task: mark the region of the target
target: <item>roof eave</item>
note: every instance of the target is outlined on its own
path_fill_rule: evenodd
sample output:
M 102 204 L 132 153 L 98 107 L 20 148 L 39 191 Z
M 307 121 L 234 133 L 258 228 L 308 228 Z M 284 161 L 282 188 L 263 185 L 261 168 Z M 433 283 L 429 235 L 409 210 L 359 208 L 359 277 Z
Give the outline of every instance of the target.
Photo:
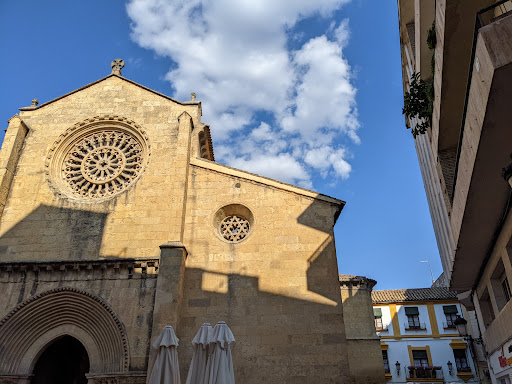
M 196 105 L 201 106 L 201 101 L 193 101 L 181 102 L 166 95 L 151 89 L 140 84 L 134 81 L 118 75 L 116 74 L 109 74 L 109 75 L 97 80 L 82 87 L 51 100 L 39 105 L 19 108 L 20 111 L 33 111 L 48 105 L 66 97 L 90 87 L 103 81 L 111 77 L 116 77 L 139 87 L 147 91 L 184 106 Z

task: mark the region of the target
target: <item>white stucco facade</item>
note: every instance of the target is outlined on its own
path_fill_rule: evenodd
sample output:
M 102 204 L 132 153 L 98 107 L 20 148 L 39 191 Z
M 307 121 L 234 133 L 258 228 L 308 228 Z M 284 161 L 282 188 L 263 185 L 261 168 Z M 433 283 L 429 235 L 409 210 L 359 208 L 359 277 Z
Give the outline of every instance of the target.
M 386 373 L 387 383 L 409 383 L 413 382 L 430 383 L 475 383 L 480 382 L 477 376 L 473 359 L 471 346 L 459 336 L 453 324 L 453 320 L 457 315 L 468 318 L 466 310 L 456 299 L 444 300 L 378 302 L 379 292 L 391 292 L 393 296 L 395 291 L 375 291 L 376 295 L 372 296 L 375 317 L 381 317 L 376 322 L 379 327 L 377 333 L 381 338 L 381 345 L 383 352 L 383 360 L 387 356 L 389 369 Z

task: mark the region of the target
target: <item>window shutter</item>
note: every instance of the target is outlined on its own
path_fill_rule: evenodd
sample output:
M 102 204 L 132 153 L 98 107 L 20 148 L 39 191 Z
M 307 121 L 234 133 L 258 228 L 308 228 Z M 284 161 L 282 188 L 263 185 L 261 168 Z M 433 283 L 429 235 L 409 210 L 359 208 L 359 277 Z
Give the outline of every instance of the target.
M 409 316 L 410 315 L 419 315 L 419 312 L 418 307 L 405 307 L 405 314 Z
M 374 316 L 375 317 L 382 317 L 382 312 L 381 308 L 373 308 Z
M 445 314 L 456 314 L 458 313 L 456 305 L 446 305 L 448 306 L 443 306 L 443 310 Z

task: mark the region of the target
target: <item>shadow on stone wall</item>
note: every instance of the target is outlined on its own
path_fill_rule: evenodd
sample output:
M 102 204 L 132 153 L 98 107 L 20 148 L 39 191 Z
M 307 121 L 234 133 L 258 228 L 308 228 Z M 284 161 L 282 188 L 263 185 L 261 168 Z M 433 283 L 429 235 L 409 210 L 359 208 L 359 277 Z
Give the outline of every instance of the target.
M 201 325 L 207 321 L 213 326 L 220 320 L 226 321 L 234 333 L 236 340 L 233 356 L 237 380 L 246 383 L 306 383 L 308 378 L 316 377 L 319 382 L 327 382 L 328 378 L 339 378 L 339 383 L 348 382 L 349 370 L 346 352 L 341 350 L 345 342 L 342 311 L 337 307 L 263 291 L 259 289 L 259 280 L 257 276 L 218 273 L 201 269 L 187 268 L 185 274 L 184 300 L 177 330 L 180 341 L 180 364 L 182 377 L 186 377 L 192 354 L 191 341 Z
M 186 376 L 192 354 L 191 340 L 204 321 L 214 325 L 221 320 L 226 321 L 232 330 L 237 341 L 233 353 L 236 378 L 247 384 L 266 382 L 273 383 L 382 383 L 384 375 L 380 344 L 375 332 L 369 291 L 362 289 L 351 289 L 350 294 L 345 296 L 343 307 L 328 305 L 309 300 L 281 295 L 259 289 L 259 278 L 255 276 L 235 274 L 225 274 L 202 269 L 186 268 L 185 276 L 184 299 L 178 328 L 178 336 L 181 340 L 179 350 L 181 373 Z M 344 307 L 354 312 L 349 317 L 353 323 L 348 326 L 352 329 L 362 328 L 350 335 L 345 332 Z M 339 287 L 337 291 L 338 298 L 329 297 L 334 300 L 339 299 Z
M 237 381 L 247 384 L 274 383 L 375 383 L 379 381 L 351 377 L 350 359 L 348 353 L 337 271 L 331 271 L 336 264 L 333 238 L 329 236 L 309 258 L 307 270 L 307 289 L 311 292 L 284 289 L 271 292 L 260 289 L 260 278 L 249 271 L 238 274 L 186 267 L 183 276 L 183 293 L 176 329 L 180 342 L 179 353 L 182 378 L 186 377 L 192 354 L 191 340 L 203 322 L 216 323 L 221 320 L 227 321 L 237 340 L 233 355 Z M 156 278 L 148 279 L 148 265 L 132 271 L 116 270 L 116 261 L 125 263 L 127 259 L 112 255 L 101 256 L 107 267 L 92 267 L 92 273 L 88 266 L 98 260 L 107 214 L 103 213 L 41 205 L 0 237 L 0 288 L 8 283 L 12 304 L 57 287 L 70 287 L 83 289 L 107 301 L 126 329 L 129 340 L 131 357 L 130 370 L 148 369 L 148 359 L 154 323 L 153 314 Z M 329 223 L 317 222 L 322 218 L 314 213 L 319 207 L 312 207 L 309 214 L 306 210 L 297 221 L 318 229 L 327 227 Z M 39 264 L 34 262 L 39 254 L 48 255 L 50 251 L 55 257 L 42 263 L 59 265 L 48 274 L 36 272 Z M 1 264 L 14 262 L 24 264 L 17 282 Z M 3 299 L 3 306 L 2 317 L 10 310 Z M 17 258 L 20 253 L 25 256 L 21 259 Z M 152 271 L 154 278 L 159 271 Z
M 27 260 L 46 260 L 51 253 L 53 260 L 68 260 L 97 259 L 100 251 L 107 213 L 73 209 L 69 208 L 41 205 L 4 233 L 0 238 L 0 261 Z

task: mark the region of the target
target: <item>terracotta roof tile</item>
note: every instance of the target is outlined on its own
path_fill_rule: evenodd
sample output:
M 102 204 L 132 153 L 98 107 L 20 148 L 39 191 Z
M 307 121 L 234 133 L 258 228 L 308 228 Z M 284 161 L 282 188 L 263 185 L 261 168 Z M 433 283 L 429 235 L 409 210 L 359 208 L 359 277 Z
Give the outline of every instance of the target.
M 400 302 L 421 301 L 450 300 L 457 300 L 457 294 L 443 287 L 437 287 L 435 288 L 403 289 L 391 290 L 376 290 L 372 292 L 372 303 Z

